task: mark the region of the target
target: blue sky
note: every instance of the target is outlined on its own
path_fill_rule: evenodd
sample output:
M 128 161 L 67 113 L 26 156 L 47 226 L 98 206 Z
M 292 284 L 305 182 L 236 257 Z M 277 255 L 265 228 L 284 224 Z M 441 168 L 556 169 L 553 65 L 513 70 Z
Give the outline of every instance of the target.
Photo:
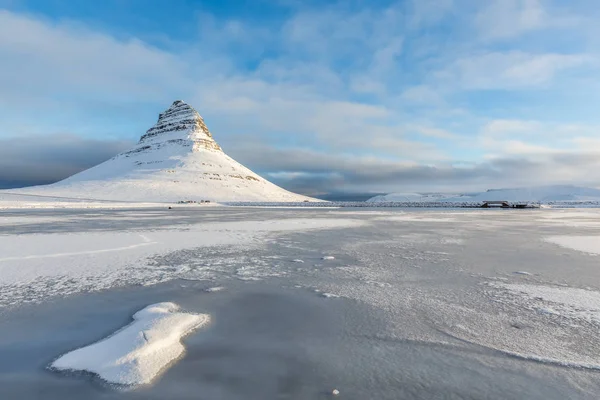
M 494 187 L 562 183 L 600 186 L 600 94 L 600 9 L 594 0 L 507 0 L 299 1 L 294 0 L 220 1 L 136 1 L 0 0 L 0 171 L 0 186 L 51 182 L 102 160 L 134 143 L 174 99 L 184 99 L 203 115 L 214 136 L 229 155 L 279 184 L 304 193 L 477 190 Z

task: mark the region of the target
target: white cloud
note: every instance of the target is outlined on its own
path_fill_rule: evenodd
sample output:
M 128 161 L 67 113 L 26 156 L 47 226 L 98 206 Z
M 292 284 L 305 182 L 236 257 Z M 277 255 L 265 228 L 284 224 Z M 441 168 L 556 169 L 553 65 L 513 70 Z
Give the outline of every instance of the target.
M 600 153 L 600 138 L 596 137 L 583 137 L 579 136 L 581 137 L 576 137 L 572 139 L 573 143 L 581 150 L 594 151 Z M 596 134 L 600 134 L 600 129 L 596 129 Z M 599 163 L 600 161 L 600 155 L 599 157 Z
M 457 135 L 444 129 L 426 126 L 412 126 L 411 129 L 413 129 L 422 135 L 429 137 L 437 138 L 442 139 L 452 140 L 456 139 L 457 140 L 461 138 Z
M 578 28 L 588 16 L 579 12 L 586 8 L 581 1 L 576 0 L 565 2 L 550 0 L 489 0 L 481 3 L 483 6 L 476 15 L 474 21 L 482 37 L 487 40 L 508 40 L 516 38 L 524 34 L 553 30 L 562 30 Z
M 425 27 L 437 23 L 442 19 L 452 10 L 455 5 L 454 0 L 411 0 L 406 2 L 410 10 L 408 24 L 411 28 Z
M 490 121 L 484 125 L 482 132 L 484 135 L 496 137 L 507 137 L 515 134 L 524 135 L 529 135 L 533 133 L 538 133 L 542 128 L 542 123 L 538 121 L 534 121 L 502 119 L 499 119 Z
M 490 52 L 462 57 L 455 60 L 449 67 L 437 72 L 436 77 L 458 89 L 475 90 L 497 89 L 508 90 L 539 87 L 551 83 L 558 74 L 569 69 L 586 66 L 591 66 L 596 63 L 595 59 L 586 54 L 530 53 L 519 51 L 512 51 L 508 52 Z
M 384 94 L 386 91 L 386 85 L 378 79 L 376 79 L 366 74 L 363 74 L 352 77 L 350 81 L 350 88 L 353 92 L 361 94 Z
M 568 164 L 594 164 L 589 160 L 585 160 L 586 156 L 594 154 L 597 158 L 596 163 L 600 165 L 600 141 L 596 138 L 600 131 L 600 127 L 592 125 L 577 125 L 546 122 L 531 120 L 500 120 L 489 121 L 482 127 L 479 142 L 482 147 L 487 150 L 486 159 L 502 159 L 512 157 L 521 157 L 531 161 L 546 163 L 552 169 L 550 165 L 554 163 L 558 165 L 569 161 Z M 577 175 L 569 166 L 571 176 L 576 180 L 590 179 L 589 170 L 581 169 Z M 572 158 L 577 158 L 580 154 L 583 158 L 577 162 L 572 162 Z
M 92 31 L 72 23 L 54 23 L 31 17 L 0 10 L 0 59 L 2 59 L 2 74 L 0 74 L 0 85 L 3 93 L 2 98 L 18 99 L 27 96 L 33 98 L 43 95 L 51 97 L 57 93 L 66 93 L 84 96 L 88 93 L 96 97 L 100 95 L 114 97 L 114 92 L 119 92 L 122 98 L 137 99 L 141 97 L 157 99 L 161 98 L 166 87 L 173 88 L 185 86 L 186 65 L 174 55 L 154 48 L 134 38 L 126 40 L 118 40 L 110 36 Z
M 495 38 L 502 38 L 513 37 L 525 32 L 543 28 L 549 24 L 549 17 L 540 0 L 491 0 L 485 2 L 486 6 L 476 15 L 475 22 L 479 29 L 483 32 L 486 37 Z
M 600 131 L 600 127 L 596 125 L 592 125 L 560 123 L 549 121 L 509 119 L 496 119 L 485 122 L 481 130 L 481 134 L 485 136 L 501 139 L 510 137 L 516 135 L 522 138 L 544 141 L 547 143 L 551 143 L 557 140 L 567 140 L 572 141 L 579 137 L 585 137 L 597 135 Z
M 401 93 L 401 98 L 406 101 L 410 103 L 421 104 L 427 104 L 431 105 L 436 106 L 442 105 L 444 102 L 443 98 L 438 91 L 434 90 L 432 87 L 425 85 L 416 85 L 408 88 Z

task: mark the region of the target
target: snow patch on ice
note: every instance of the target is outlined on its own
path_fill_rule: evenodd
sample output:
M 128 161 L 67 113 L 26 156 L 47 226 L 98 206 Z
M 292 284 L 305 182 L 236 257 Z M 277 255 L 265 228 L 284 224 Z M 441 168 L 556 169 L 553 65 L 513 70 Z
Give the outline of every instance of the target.
M 51 364 L 51 368 L 59 370 L 87 371 L 96 374 L 105 381 L 121 385 L 139 385 L 149 383 L 171 363 L 182 355 L 185 350 L 180 340 L 192 331 L 206 324 L 210 321 L 209 315 L 178 312 L 179 306 L 169 302 L 150 305 L 134 314 L 132 323 L 106 338 L 88 346 L 72 351 L 60 357 Z
M 600 292 L 596 291 L 569 287 L 557 287 L 540 285 L 524 284 L 492 283 L 492 286 L 508 290 L 514 294 L 524 297 L 530 301 L 534 309 L 541 313 L 552 315 L 561 315 L 568 318 L 583 320 L 593 323 L 600 323 Z
M 464 244 L 464 239 L 459 238 L 455 238 L 447 237 L 449 238 L 445 238 L 441 239 L 441 243 L 444 244 L 453 244 L 460 245 Z
M 377 218 L 382 221 L 403 222 L 453 222 L 457 220 L 452 217 L 433 217 L 417 215 L 407 214 L 402 215 L 387 217 Z
M 547 242 L 555 244 L 565 248 L 567 248 L 590 254 L 600 255 L 600 236 L 550 236 L 543 239 Z
M 213 287 L 205 289 L 205 291 L 211 293 L 215 292 L 219 292 L 225 290 L 225 287 L 221 286 L 216 286 L 218 287 Z
M 560 315 L 560 313 L 552 308 L 548 307 L 541 307 L 536 309 L 540 314 L 551 315 Z

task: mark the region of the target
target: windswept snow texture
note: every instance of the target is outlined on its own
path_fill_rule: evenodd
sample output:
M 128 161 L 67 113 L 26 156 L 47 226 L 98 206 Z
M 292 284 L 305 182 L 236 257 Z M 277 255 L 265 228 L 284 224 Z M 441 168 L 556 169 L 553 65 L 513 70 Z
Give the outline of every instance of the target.
M 521 295 L 533 301 L 544 301 L 549 303 L 554 308 L 546 307 L 537 307 L 536 309 L 543 312 L 549 309 L 553 310 L 552 314 L 557 315 L 563 315 L 575 319 L 580 319 L 591 323 L 600 324 L 600 292 L 577 288 L 524 284 L 507 284 L 499 283 L 494 286 L 506 289 L 516 294 Z M 600 368 L 600 359 L 598 364 Z
M 201 211 L 174 213 L 165 210 L 155 211 L 117 211 L 111 216 L 96 213 L 84 214 L 68 212 L 60 218 L 29 216 L 20 212 L 0 218 L 0 308 L 27 302 L 38 302 L 53 295 L 63 296 L 84 291 L 97 291 L 117 286 L 143 284 L 150 285 L 179 278 L 198 280 L 214 278 L 233 268 L 238 279 L 259 280 L 266 276 L 280 275 L 281 271 L 271 269 L 267 260 L 251 260 L 243 253 L 265 246 L 272 237 L 288 232 L 295 232 L 363 226 L 363 220 L 341 218 L 291 218 L 283 215 L 276 219 L 226 221 L 232 213 L 217 208 L 201 223 L 190 223 L 190 218 L 205 217 Z M 203 248 L 216 254 L 212 257 L 192 259 L 176 267 L 161 263 L 156 259 L 175 251 L 184 251 L 191 248 Z M 217 249 L 228 248 L 240 252 L 235 261 L 221 265 Z M 98 229 L 86 232 L 76 231 L 81 224 L 93 224 L 97 220 L 103 223 Z M 131 230 L 104 231 L 122 225 L 128 226 L 133 223 L 139 228 Z M 32 227 L 37 232 L 46 233 L 1 234 L 9 231 L 27 230 Z M 210 221 L 222 217 L 223 221 Z
M 378 195 L 366 201 L 371 202 L 440 202 L 461 203 L 470 202 L 479 203 L 487 201 L 531 202 L 548 204 L 557 203 L 600 202 L 600 189 L 574 186 L 568 185 L 555 185 L 551 186 L 545 186 L 525 188 L 499 189 L 491 189 L 485 192 L 477 193 L 454 194 L 432 193 L 425 194 L 413 193 L 392 193 L 385 195 Z
M 545 239 L 547 242 L 556 244 L 563 247 L 587 253 L 595 255 L 600 255 L 600 236 L 552 236 Z
M 105 339 L 85 347 L 70 352 L 60 357 L 52 363 L 51 367 L 58 370 L 86 371 L 96 374 L 106 382 L 122 385 L 139 385 L 149 383 L 172 362 L 181 356 L 185 350 L 181 342 L 182 338 L 193 330 L 208 323 L 210 319 L 208 315 L 178 312 L 179 306 L 173 303 L 158 303 L 147 307 L 137 312 L 133 316 L 134 322 Z
M 143 135 L 135 147 L 101 164 L 52 185 L 34 187 L 10 191 L 18 193 L 101 200 L 155 202 L 198 201 L 202 200 L 219 201 L 266 201 L 289 202 L 315 201 L 310 198 L 287 191 L 269 182 L 226 155 L 215 141 L 198 112 L 183 101 L 175 101 L 169 109 L 159 115 L 158 122 Z

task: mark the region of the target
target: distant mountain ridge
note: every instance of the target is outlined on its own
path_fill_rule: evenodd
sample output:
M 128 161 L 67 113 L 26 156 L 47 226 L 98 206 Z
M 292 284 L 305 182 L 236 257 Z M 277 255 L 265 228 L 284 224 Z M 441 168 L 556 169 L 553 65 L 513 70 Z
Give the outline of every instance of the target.
M 572 186 L 574 185 L 549 185 L 536 187 L 522 188 L 490 189 L 489 191 L 466 194 L 421 193 L 392 193 L 385 195 L 378 195 L 366 201 L 371 202 L 474 202 L 493 201 L 526 202 L 535 202 L 542 203 L 568 201 L 571 202 L 600 201 L 600 189 L 595 188 Z
M 157 202 L 196 201 L 205 200 L 227 202 L 245 201 L 258 202 L 297 202 L 318 200 L 290 192 L 271 183 L 226 155 L 211 134 L 199 113 L 184 101 L 177 100 L 166 110 L 160 114 L 157 122 L 141 136 L 140 141 L 131 149 L 119 154 L 107 161 L 54 184 L 10 190 L 15 193 L 104 200 Z

